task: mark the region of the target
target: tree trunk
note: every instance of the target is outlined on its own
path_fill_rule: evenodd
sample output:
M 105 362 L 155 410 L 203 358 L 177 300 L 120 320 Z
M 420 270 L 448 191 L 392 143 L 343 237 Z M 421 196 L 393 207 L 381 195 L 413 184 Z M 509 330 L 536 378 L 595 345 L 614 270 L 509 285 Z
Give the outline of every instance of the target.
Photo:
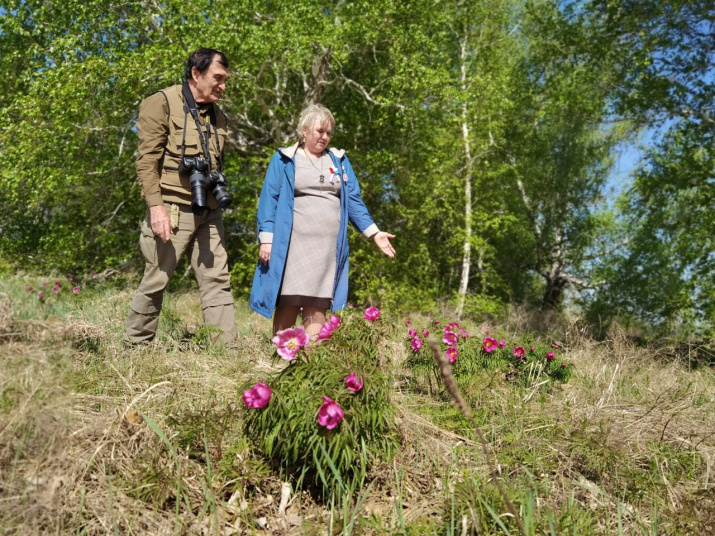
M 465 36 L 462 44 L 460 57 L 461 61 L 461 88 L 464 99 L 462 105 L 462 130 L 465 158 L 464 186 L 465 202 L 465 225 L 461 277 L 458 292 L 459 299 L 458 303 L 457 314 L 460 319 L 463 312 L 468 285 L 471 257 L 471 247 L 472 223 L 471 219 L 472 197 L 471 182 L 473 166 L 469 134 L 467 101 L 465 96 L 467 88 L 466 79 L 466 66 L 467 36 L 465 32 Z

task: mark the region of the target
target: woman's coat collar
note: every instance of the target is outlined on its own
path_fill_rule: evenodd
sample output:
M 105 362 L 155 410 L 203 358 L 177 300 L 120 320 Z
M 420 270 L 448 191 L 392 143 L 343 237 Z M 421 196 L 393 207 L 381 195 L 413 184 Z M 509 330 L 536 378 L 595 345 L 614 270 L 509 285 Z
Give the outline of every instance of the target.
M 279 148 L 279 152 L 286 157 L 292 160 L 295 156 L 299 145 L 298 141 L 295 144 L 289 147 Z M 345 150 L 341 149 L 336 149 L 332 147 L 328 151 L 333 154 L 336 158 L 341 159 L 345 154 Z

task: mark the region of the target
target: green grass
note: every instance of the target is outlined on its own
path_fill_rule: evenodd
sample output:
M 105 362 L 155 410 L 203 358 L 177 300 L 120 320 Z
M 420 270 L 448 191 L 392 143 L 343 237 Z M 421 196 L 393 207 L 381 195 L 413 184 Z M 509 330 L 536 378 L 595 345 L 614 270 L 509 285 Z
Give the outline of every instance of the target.
M 514 534 L 520 533 L 489 473 L 476 432 L 433 377 L 431 384 L 402 365 L 409 356 L 399 327 L 377 353 L 394 379 L 391 395 L 398 419 L 400 444 L 392 457 L 375 460 L 358 488 L 344 483 L 327 494 L 261 453 L 254 431 L 246 428 L 240 388 L 281 368 L 271 358 L 270 323 L 238 303 L 239 344 L 235 350 L 211 344 L 202 327 L 196 291 L 170 293 L 155 347 L 127 352 L 121 343 L 124 318 L 132 295 L 127 283 L 99 280 L 86 283 L 79 295 L 62 292 L 41 304 L 25 287 L 40 285 L 42 278 L 4 277 L 0 280 L 0 358 L 0 533 L 9 535 L 50 534 L 291 534 Z M 496 463 L 500 481 L 529 535 L 557 534 L 692 535 L 715 533 L 715 375 L 712 368 L 654 359 L 654 351 L 633 346 L 616 329 L 605 343 L 560 334 L 565 358 L 576 363 L 574 376 L 565 384 L 533 389 L 491 370 L 473 370 L 458 380 Z M 290 502 L 279 512 L 282 483 L 288 481 L 292 489 Z M 338 463 L 327 455 L 321 470 L 331 473 Z M 492 326 L 493 332 L 515 333 L 513 326 Z M 472 337 L 482 337 L 476 326 L 466 323 Z M 393 318 L 395 326 L 404 326 L 404 319 Z

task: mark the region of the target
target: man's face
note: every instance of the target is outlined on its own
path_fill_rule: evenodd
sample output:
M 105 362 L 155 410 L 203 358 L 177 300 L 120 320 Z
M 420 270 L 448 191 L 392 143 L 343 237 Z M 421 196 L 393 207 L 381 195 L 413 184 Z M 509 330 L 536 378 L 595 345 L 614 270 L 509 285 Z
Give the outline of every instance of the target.
M 195 66 L 192 70 L 193 83 L 192 92 L 196 102 L 207 103 L 211 103 L 219 101 L 225 89 L 229 74 L 227 69 L 219 63 L 219 56 L 216 55 L 208 69 L 201 74 Z

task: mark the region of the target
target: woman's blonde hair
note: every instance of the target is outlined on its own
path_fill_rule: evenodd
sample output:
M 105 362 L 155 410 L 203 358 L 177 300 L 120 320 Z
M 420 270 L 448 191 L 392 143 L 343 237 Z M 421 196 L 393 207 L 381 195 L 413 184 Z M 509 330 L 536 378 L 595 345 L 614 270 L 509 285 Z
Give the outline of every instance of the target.
M 320 104 L 311 104 L 301 111 L 297 127 L 299 139 L 303 142 L 305 138 L 305 131 L 312 127 L 312 126 L 316 120 L 320 120 L 321 124 L 327 122 L 331 123 L 331 127 L 335 127 L 335 119 L 329 109 Z

